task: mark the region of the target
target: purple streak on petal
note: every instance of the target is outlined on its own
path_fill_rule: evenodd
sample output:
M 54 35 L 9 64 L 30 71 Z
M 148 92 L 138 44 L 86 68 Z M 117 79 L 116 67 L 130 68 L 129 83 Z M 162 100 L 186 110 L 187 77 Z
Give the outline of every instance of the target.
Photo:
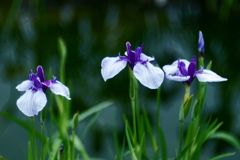
M 190 78 L 187 83 L 188 83 L 189 87 L 190 86 L 192 82 L 195 77 L 196 65 L 196 57 L 193 57 L 193 58 L 188 67 L 188 74 L 190 77 Z
M 204 68 L 202 66 L 201 69 L 197 71 L 195 71 L 194 76 L 198 75 L 196 74 L 201 74 L 203 72 Z
M 43 66 L 38 66 L 37 68 L 37 72 L 41 82 L 44 82 L 44 71 L 42 67 Z
M 188 72 L 187 72 L 185 63 L 181 61 L 180 60 L 179 58 L 178 64 L 178 68 L 179 70 L 183 76 L 188 76 Z
M 42 85 L 38 76 L 37 75 L 32 73 L 32 74 L 29 75 L 30 79 L 30 81 L 33 81 L 34 86 L 37 88 L 42 88 Z
M 199 31 L 199 37 L 198 44 L 198 48 L 200 56 L 202 56 L 203 58 L 205 49 L 204 43 L 204 40 L 203 35 L 201 31 Z
M 52 85 L 52 80 L 48 81 L 42 82 L 43 85 L 49 87 Z
M 129 59 L 128 63 L 129 62 L 132 69 L 133 69 L 133 68 L 135 64 L 135 52 L 132 51 L 130 47 L 131 47 L 131 45 L 128 41 L 126 44 L 128 59 Z
M 44 71 L 42 67 L 42 66 L 39 65 L 37 68 L 37 70 L 38 76 L 41 82 L 44 82 Z M 42 88 L 44 93 L 46 91 L 47 87 L 43 85 Z

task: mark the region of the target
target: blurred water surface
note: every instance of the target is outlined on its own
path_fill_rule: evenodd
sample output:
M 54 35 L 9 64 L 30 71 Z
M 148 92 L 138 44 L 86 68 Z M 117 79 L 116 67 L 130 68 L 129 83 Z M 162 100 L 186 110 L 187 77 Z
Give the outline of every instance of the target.
M 132 50 L 144 42 L 144 53 L 150 56 L 154 56 L 161 67 L 174 61 L 179 58 L 190 60 L 198 54 L 197 47 L 199 29 L 203 32 L 205 41 L 205 65 L 211 60 L 213 61 L 212 70 L 224 77 L 228 78 L 227 82 L 209 84 L 209 91 L 203 114 L 225 122 L 220 129 L 228 131 L 240 136 L 240 115 L 240 102 L 239 98 L 240 86 L 239 62 L 240 56 L 240 13 L 239 2 L 235 0 L 223 1 L 214 0 L 210 1 L 205 0 L 199 1 L 158 0 L 112 1 L 107 0 L 101 1 L 90 0 L 66 1 L 49 0 L 45 1 L 24 0 L 0 1 L 0 70 L 1 74 L 0 81 L 0 110 L 7 112 L 21 119 L 28 119 L 16 108 L 16 101 L 22 93 L 18 92 L 15 88 L 21 82 L 26 79 L 31 71 L 35 72 L 38 65 L 42 65 L 47 74 L 50 68 L 55 76 L 59 77 L 60 56 L 57 45 L 57 40 L 60 36 L 66 43 L 68 51 L 68 56 L 66 64 L 66 82 L 71 83 L 72 114 L 78 111 L 83 111 L 98 103 L 111 98 L 115 99 L 115 105 L 102 111 L 90 134 L 83 140 L 86 147 L 91 156 L 108 159 L 113 159 L 115 155 L 113 136 L 113 128 L 117 128 L 119 134 L 123 136 L 124 128 L 122 114 L 126 113 L 130 119 L 131 109 L 128 93 L 128 70 L 124 70 L 114 78 L 104 82 L 100 72 L 102 59 L 107 56 L 117 56 L 119 52 L 123 55 L 126 49 L 125 44 L 128 40 L 132 45 Z M 184 89 L 182 84 L 165 79 L 162 85 L 162 102 L 161 123 L 166 137 L 169 158 L 175 158 L 178 142 L 178 113 Z M 27 132 L 12 122 L 0 116 L 0 155 L 8 159 L 27 159 Z M 156 91 L 148 89 L 140 85 L 140 104 L 144 104 L 152 118 L 152 123 L 155 123 L 156 102 Z M 211 140 L 206 146 L 202 159 L 206 159 L 216 154 L 235 150 L 225 143 Z M 80 124 L 77 130 L 80 135 L 88 120 Z M 191 93 L 196 94 L 197 79 L 194 81 Z M 240 156 L 238 152 L 236 155 L 226 159 L 238 159 Z

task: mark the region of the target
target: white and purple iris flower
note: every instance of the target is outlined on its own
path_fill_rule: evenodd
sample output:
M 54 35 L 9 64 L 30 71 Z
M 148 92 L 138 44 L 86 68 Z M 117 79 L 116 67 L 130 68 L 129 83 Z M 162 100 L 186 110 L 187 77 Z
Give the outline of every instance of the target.
M 188 84 L 190 86 L 195 77 L 201 82 L 216 82 L 227 81 L 227 79 L 220 76 L 210 70 L 201 68 L 200 70 L 196 70 L 196 57 L 193 57 L 192 61 L 190 62 L 186 60 L 182 59 L 179 59 L 174 62 L 170 65 L 165 65 L 163 68 L 166 74 L 166 78 L 170 80 L 182 82 L 184 82 Z
M 71 99 L 70 96 L 68 87 L 67 87 L 60 82 L 54 77 L 53 80 L 47 81 L 45 81 L 43 68 L 39 65 L 37 68 L 37 74 L 31 73 L 29 76 L 29 80 L 24 81 L 15 88 L 19 91 L 26 91 L 17 101 L 17 106 L 20 110 L 21 112 L 30 117 L 38 114 L 45 106 L 47 102 L 47 99 L 45 93 L 46 89 L 49 88 L 54 94 L 63 96 L 69 100 Z
M 127 51 L 125 53 L 126 56 L 121 56 L 119 53 L 119 56 L 115 57 L 107 57 L 102 60 L 101 67 L 102 67 L 101 72 L 102 76 L 105 81 L 111 78 L 112 78 L 125 68 L 128 63 L 129 65 L 133 71 L 134 76 L 139 80 L 141 84 L 151 89 L 155 89 L 159 88 L 159 87 L 163 81 L 164 77 L 164 73 L 163 72 L 160 68 L 153 65 L 149 62 L 154 60 L 154 58 L 148 56 L 142 53 L 143 48 L 143 44 L 141 47 L 137 47 L 135 51 L 132 51 L 130 47 L 131 47 L 131 45 L 128 41 L 126 44 Z

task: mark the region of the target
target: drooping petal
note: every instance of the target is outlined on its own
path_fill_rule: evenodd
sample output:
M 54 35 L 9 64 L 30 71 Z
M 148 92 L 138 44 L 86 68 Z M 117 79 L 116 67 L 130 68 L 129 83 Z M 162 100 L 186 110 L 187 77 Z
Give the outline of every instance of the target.
M 178 61 L 179 60 L 175 61 L 170 65 L 167 65 L 163 66 L 163 69 L 164 71 L 167 75 L 172 74 L 176 74 L 177 71 L 179 71 L 178 66 Z
M 102 70 L 101 68 L 101 73 L 104 80 L 105 82 L 108 79 L 112 78 L 116 75 L 123 69 L 126 67 L 127 63 L 127 61 L 126 60 L 122 60 L 118 57 L 107 57 L 103 59 L 101 64 Z
M 39 114 L 37 113 L 43 109 L 47 102 L 46 96 L 42 90 L 32 91 L 34 90 L 27 90 L 17 101 L 17 106 L 21 112 L 25 114 L 25 115 L 30 117 Z
M 140 60 L 147 61 L 148 60 L 149 61 L 153 61 L 155 58 L 148 56 L 143 53 L 141 53 L 140 56 Z
M 190 79 L 190 76 L 176 76 L 178 75 L 174 76 L 170 75 L 171 74 L 166 74 L 166 78 L 170 80 L 182 82 L 184 82 Z
M 162 70 L 158 67 L 154 67 L 150 62 L 146 62 L 145 64 L 139 63 L 136 64 L 133 69 L 134 76 L 140 81 L 140 83 L 147 87 L 151 89 L 155 89 L 159 88 L 159 87 L 163 81 L 164 77 L 164 74 Z
M 33 84 L 33 81 L 27 80 L 24 81 L 20 84 L 17 86 L 16 87 L 17 90 L 20 91 L 25 91 L 29 89 Z
M 200 82 L 216 82 L 227 81 L 227 79 L 222 77 L 218 75 L 212 71 L 211 70 L 203 69 L 203 72 L 201 73 L 196 74 L 196 76 Z
M 60 82 L 58 81 L 54 82 L 56 83 L 51 83 L 50 87 L 49 87 L 50 89 L 54 94 L 64 96 L 66 99 L 71 100 L 70 95 L 70 93 L 68 87 L 67 87 Z

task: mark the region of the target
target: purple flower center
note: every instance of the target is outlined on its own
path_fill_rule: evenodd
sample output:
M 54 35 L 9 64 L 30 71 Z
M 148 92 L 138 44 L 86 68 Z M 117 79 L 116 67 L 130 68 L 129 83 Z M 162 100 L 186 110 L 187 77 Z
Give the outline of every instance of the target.
M 176 74 L 179 76 L 190 76 L 190 78 L 186 81 L 189 86 L 190 86 L 197 73 L 201 73 L 203 69 L 199 70 L 200 71 L 196 71 L 196 57 L 193 57 L 193 58 L 189 65 L 188 64 L 188 68 L 186 68 L 186 64 L 184 62 L 180 61 L 180 58 L 178 61 L 178 66 L 179 72 Z
M 144 45 L 143 43 L 141 47 L 137 47 L 135 51 L 132 51 L 131 49 L 131 45 L 128 41 L 126 44 L 127 50 L 127 57 L 123 56 L 121 56 L 119 55 L 120 60 L 123 60 L 128 61 L 129 64 L 132 69 L 133 69 L 137 62 L 139 62 L 143 64 L 147 62 L 149 60 L 145 61 L 142 60 L 141 61 L 140 56 L 141 55 Z

